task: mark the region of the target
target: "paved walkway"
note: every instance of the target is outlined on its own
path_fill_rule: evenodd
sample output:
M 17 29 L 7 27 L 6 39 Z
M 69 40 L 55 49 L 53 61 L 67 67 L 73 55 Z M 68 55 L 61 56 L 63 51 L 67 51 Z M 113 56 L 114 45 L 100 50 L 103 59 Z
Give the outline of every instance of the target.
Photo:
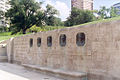
M 24 68 L 24 67 L 13 64 L 5 63 L 0 63 L 0 80 L 62 80 L 64 79 L 60 79 L 45 75 L 31 71 L 29 71 L 25 69 Z

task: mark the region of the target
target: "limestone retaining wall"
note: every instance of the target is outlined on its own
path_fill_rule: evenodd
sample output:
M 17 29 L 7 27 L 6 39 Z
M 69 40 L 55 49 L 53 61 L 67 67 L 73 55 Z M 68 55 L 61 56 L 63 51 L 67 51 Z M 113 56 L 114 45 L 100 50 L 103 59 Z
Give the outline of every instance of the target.
M 7 55 L 6 44 L 0 44 L 0 56 L 6 56 Z
M 8 61 L 7 58 L 8 58 L 7 55 L 7 48 L 6 44 L 0 44 L 0 62 L 7 62 Z
M 105 22 L 105 23 L 92 24 L 78 27 L 68 28 L 56 30 L 45 32 L 40 32 L 36 34 L 33 34 L 15 38 L 14 39 L 12 43 L 12 48 L 7 50 L 11 50 L 12 58 L 13 61 L 18 63 L 25 64 L 39 65 L 43 67 L 48 67 L 56 69 L 60 69 L 72 71 L 76 71 L 87 72 L 88 74 L 88 80 L 120 80 L 120 34 L 120 20 L 116 20 L 118 21 Z M 80 32 L 84 33 L 86 38 L 84 46 L 77 46 L 76 43 L 76 37 L 77 33 L 82 33 Z M 59 42 L 59 38 L 61 34 L 65 34 L 66 36 L 67 41 L 66 46 L 62 47 L 60 46 Z M 47 38 L 48 36 L 52 36 L 52 46 L 50 47 L 47 46 Z M 39 48 L 37 45 L 37 38 L 40 37 L 41 39 L 41 45 Z M 30 41 L 31 37 L 33 40 L 33 47 L 30 47 Z M 10 48 L 10 44 L 8 47 Z

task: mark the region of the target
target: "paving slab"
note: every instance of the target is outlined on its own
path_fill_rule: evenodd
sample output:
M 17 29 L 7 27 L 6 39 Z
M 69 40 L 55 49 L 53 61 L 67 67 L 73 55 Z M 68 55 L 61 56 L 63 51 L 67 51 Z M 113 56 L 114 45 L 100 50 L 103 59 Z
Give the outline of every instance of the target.
M 50 76 L 41 74 L 33 71 L 29 71 L 27 70 L 23 67 L 19 65 L 7 63 L 0 63 L 0 80 L 64 80 L 62 79 L 57 78 Z

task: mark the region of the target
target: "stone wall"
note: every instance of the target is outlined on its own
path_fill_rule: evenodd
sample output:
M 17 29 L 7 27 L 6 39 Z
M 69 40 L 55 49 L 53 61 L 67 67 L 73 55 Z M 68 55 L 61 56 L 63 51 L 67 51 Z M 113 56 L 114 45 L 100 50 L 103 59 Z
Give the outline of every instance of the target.
M 6 56 L 7 54 L 7 53 L 6 50 L 7 52 L 6 47 L 7 49 L 6 45 L 7 44 L 0 44 L 0 56 Z
M 105 23 L 92 24 L 78 27 L 68 28 L 56 30 L 45 32 L 40 32 L 36 34 L 26 35 L 27 36 L 18 37 L 14 38 L 11 49 L 12 51 L 12 59 L 13 61 L 18 63 L 25 64 L 39 65 L 43 67 L 48 67 L 56 69 L 60 69 L 72 71 L 76 71 L 87 72 L 88 74 L 88 80 L 120 80 L 120 55 L 120 20 L 116 20 L 118 21 L 105 22 Z M 77 46 L 76 43 L 76 37 L 77 33 L 82 33 L 80 32 L 84 33 L 86 38 L 84 46 Z M 67 39 L 67 42 L 65 47 L 61 47 L 59 43 L 59 38 L 61 34 L 65 34 Z M 48 36 L 52 36 L 52 46 L 50 47 L 47 46 L 47 38 Z M 41 39 L 41 46 L 39 47 L 37 47 L 37 38 L 40 37 Z M 33 40 L 33 47 L 30 47 L 30 41 L 31 37 Z M 11 47 L 9 46 L 8 46 L 9 48 Z
M 7 58 L 8 58 L 7 55 L 7 48 L 6 44 L 0 44 L 0 62 L 7 62 L 8 61 Z

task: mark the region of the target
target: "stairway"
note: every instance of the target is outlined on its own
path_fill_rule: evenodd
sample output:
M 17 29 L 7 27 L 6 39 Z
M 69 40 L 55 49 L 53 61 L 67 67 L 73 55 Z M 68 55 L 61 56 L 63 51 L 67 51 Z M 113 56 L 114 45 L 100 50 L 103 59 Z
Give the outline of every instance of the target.
M 0 44 L 0 62 L 7 62 L 8 61 L 7 54 L 7 45 L 5 44 Z

